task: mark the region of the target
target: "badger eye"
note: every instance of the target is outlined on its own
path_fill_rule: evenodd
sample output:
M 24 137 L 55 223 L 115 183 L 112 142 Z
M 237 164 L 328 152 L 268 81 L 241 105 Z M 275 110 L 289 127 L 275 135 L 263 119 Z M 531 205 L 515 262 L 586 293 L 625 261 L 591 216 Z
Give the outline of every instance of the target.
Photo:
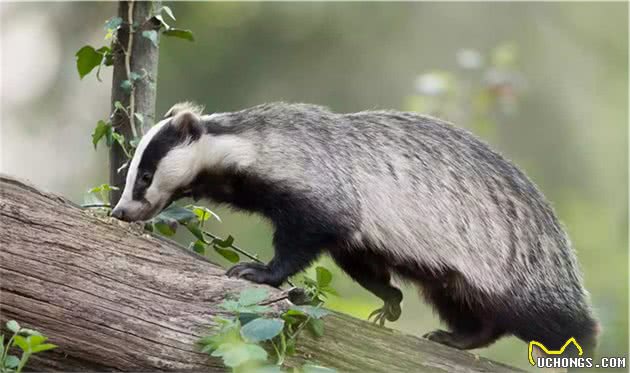
M 141 176 L 141 181 L 144 183 L 149 184 L 151 181 L 152 177 L 151 173 L 147 172 L 144 172 Z

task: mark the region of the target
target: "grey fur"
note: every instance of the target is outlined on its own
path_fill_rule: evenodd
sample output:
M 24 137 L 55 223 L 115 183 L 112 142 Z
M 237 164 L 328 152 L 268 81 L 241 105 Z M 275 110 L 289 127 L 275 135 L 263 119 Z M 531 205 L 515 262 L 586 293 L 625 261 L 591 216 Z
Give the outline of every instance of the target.
M 180 189 L 266 215 L 275 225 L 276 256 L 269 265 L 238 264 L 228 274 L 276 285 L 303 268 L 324 249 L 356 280 L 385 301 L 381 314 L 390 321 L 399 317 L 402 293 L 390 284 L 390 274 L 415 282 L 454 332 L 432 332 L 428 338 L 459 348 L 474 348 L 487 345 L 502 335 L 511 333 L 525 340 L 540 340 L 549 348 L 557 348 L 572 336 L 590 351 L 594 348 L 598 329 L 575 255 L 568 237 L 549 204 L 533 183 L 514 165 L 469 132 L 433 117 L 394 111 L 370 111 L 338 115 L 322 107 L 304 104 L 273 103 L 235 112 L 199 117 L 205 135 L 192 142 L 210 138 L 206 144 L 224 144 L 220 151 L 210 152 L 212 161 L 191 185 L 180 185 Z M 187 104 L 178 106 L 170 114 L 192 109 Z M 197 133 L 195 122 L 182 127 Z
M 581 293 L 581 280 L 574 253 L 567 236 L 548 203 L 530 180 L 512 164 L 470 133 L 438 119 L 408 113 L 377 111 L 341 115 L 331 113 L 320 107 L 302 104 L 270 104 L 253 108 L 234 115 L 240 134 L 257 145 L 257 160 L 249 169 L 275 183 L 284 183 L 304 191 L 308 198 L 322 205 L 329 205 L 355 233 L 354 239 L 365 240 L 382 247 L 402 261 L 413 259 L 435 268 L 447 265 L 458 269 L 470 281 L 486 291 L 503 292 L 516 287 L 540 287 L 543 283 L 553 288 L 555 282 L 551 277 L 561 276 L 575 284 Z M 552 269 L 555 276 L 546 276 Z
M 238 134 L 257 145 L 256 160 L 247 171 L 274 183 L 300 192 L 304 198 L 323 209 L 350 232 L 336 250 L 354 251 L 359 256 L 363 247 L 374 248 L 391 259 L 391 266 L 408 266 L 409 262 L 436 272 L 447 268 L 462 276 L 455 281 L 453 296 L 467 303 L 484 302 L 531 316 L 545 318 L 550 307 L 572 318 L 592 320 L 589 302 L 575 254 L 568 237 L 550 205 L 531 180 L 514 165 L 469 132 L 433 117 L 392 111 L 368 111 L 350 114 L 335 114 L 322 107 L 304 104 L 275 103 L 263 105 L 235 113 L 222 115 L 221 122 L 233 126 Z M 593 345 L 594 338 L 584 336 Z

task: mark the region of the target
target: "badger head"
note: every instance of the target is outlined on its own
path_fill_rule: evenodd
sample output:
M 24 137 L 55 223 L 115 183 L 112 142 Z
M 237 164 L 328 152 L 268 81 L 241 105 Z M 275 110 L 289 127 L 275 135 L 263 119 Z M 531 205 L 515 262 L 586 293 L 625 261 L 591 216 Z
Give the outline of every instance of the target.
M 248 162 L 250 150 L 248 146 L 244 146 L 244 142 L 234 135 L 208 133 L 206 122 L 212 121 L 214 115 L 201 117 L 201 109 L 185 103 L 176 105 L 167 112 L 164 119 L 150 129 L 141 139 L 129 166 L 124 190 L 120 200 L 112 211 L 112 216 L 125 221 L 149 220 L 176 199 L 191 195 L 192 184 L 197 176 L 206 169 L 229 167 L 239 167 Z

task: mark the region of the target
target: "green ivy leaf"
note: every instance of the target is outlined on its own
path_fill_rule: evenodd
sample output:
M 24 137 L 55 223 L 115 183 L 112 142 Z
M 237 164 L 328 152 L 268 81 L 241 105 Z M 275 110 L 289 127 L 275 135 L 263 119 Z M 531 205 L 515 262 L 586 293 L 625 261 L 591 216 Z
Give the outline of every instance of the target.
M 128 95 L 131 91 L 133 86 L 130 80 L 125 80 L 121 82 L 120 86 Z
M 100 65 L 104 55 L 95 50 L 92 46 L 86 45 L 79 50 L 76 54 L 76 60 L 77 70 L 79 74 L 81 79 L 92 71 L 96 67 Z
M 104 25 L 105 30 L 115 30 L 119 28 L 123 21 L 121 17 L 115 16 L 105 22 L 105 27 Z
M 4 364 L 5 368 L 14 369 L 19 365 L 20 361 L 21 360 L 17 357 L 13 355 L 8 355 L 5 360 Z
M 171 220 L 163 219 L 153 223 L 156 230 L 165 236 L 173 236 L 176 232 L 177 222 L 173 220 Z
M 245 314 L 262 314 L 270 311 L 272 309 L 267 306 L 260 306 L 255 304 L 253 305 L 243 305 L 237 301 L 233 300 L 226 300 L 220 304 L 220 307 L 231 313 L 240 314 L 238 315 Z
M 129 141 L 130 146 L 134 147 L 132 148 L 137 148 L 138 145 L 140 141 L 140 138 L 135 138 Z
M 332 275 L 330 271 L 323 267 L 319 266 L 317 267 L 316 268 L 316 276 L 317 282 L 319 287 L 325 287 L 329 285 L 331 283 L 332 279 Z
M 307 325 L 309 329 L 316 337 L 320 337 L 324 335 L 324 324 L 322 320 L 320 319 L 310 319 Z
M 105 135 L 106 146 L 111 147 L 113 143 L 115 137 L 114 134 L 115 133 L 113 127 L 114 126 L 109 126 L 109 127 Z
M 213 217 L 220 222 L 221 222 L 221 220 L 219 216 L 215 213 L 209 209 L 203 206 L 189 205 L 185 207 L 191 210 L 197 217 L 199 221 L 207 221 L 211 216 Z
M 121 110 L 119 111 L 127 112 L 126 108 L 124 106 L 120 101 L 115 101 L 114 106 L 116 111 Z
M 232 300 L 224 300 L 219 306 L 227 311 L 234 313 L 238 313 L 239 310 L 241 305 L 238 301 Z
M 94 187 L 88 190 L 88 193 L 93 193 L 108 192 L 114 190 L 119 190 L 119 188 L 115 186 L 112 186 L 108 184 L 101 184 L 101 185 Z
M 25 352 L 29 352 L 30 351 L 30 347 L 28 342 L 27 341 L 23 336 L 17 335 L 14 337 L 14 341 L 13 343 L 18 346 L 21 350 Z
M 198 242 L 199 242 L 203 243 L 205 248 L 205 240 L 203 234 L 200 229 L 196 224 L 192 223 L 188 222 L 190 223 L 185 224 L 186 228 L 190 231 L 191 234 L 197 238 Z
M 142 114 L 140 113 L 134 113 L 134 116 L 136 120 L 136 122 L 142 126 L 144 123 L 144 118 Z
M 235 252 L 231 250 L 222 248 L 220 247 L 214 246 L 215 251 L 218 253 L 227 260 L 232 263 L 238 263 L 240 260 L 240 256 Z
M 271 308 L 268 306 L 251 305 L 249 306 L 241 306 L 239 309 L 239 313 L 252 313 L 263 314 L 271 311 Z
M 14 333 L 18 333 L 20 330 L 20 326 L 18 322 L 14 320 L 11 320 L 6 323 L 6 326 L 8 330 Z
M 274 318 L 274 319 L 257 318 L 248 323 L 241 328 L 241 336 L 249 342 L 257 342 L 269 340 L 280 334 L 284 326 L 284 320 Z
M 330 314 L 330 312 L 324 308 L 313 306 L 307 305 L 303 305 L 305 306 L 293 306 L 289 309 L 292 310 L 297 311 L 309 316 L 315 319 L 319 319 L 325 316 Z
M 256 313 L 251 313 L 245 312 L 243 313 L 239 313 L 238 315 L 238 319 L 241 324 L 241 325 L 245 325 L 254 320 L 259 318 L 261 316 L 260 315 Z
M 48 338 L 40 334 L 41 335 L 32 335 L 27 337 L 26 340 L 31 350 L 35 347 L 40 345 L 48 339 Z
M 204 253 L 205 255 L 206 245 L 203 241 L 198 240 L 193 243 L 191 243 L 191 247 L 195 252 L 203 255 Z
M 130 80 L 133 81 L 134 81 L 142 79 L 142 75 L 139 74 L 135 72 L 130 72 L 129 77 Z
M 338 292 L 333 288 L 330 286 L 325 286 L 319 289 L 325 293 L 331 294 L 337 296 L 339 296 Z
M 295 325 L 305 320 L 307 316 L 301 312 L 294 310 L 288 310 L 281 315 L 281 316 L 285 321 L 286 325 Z
M 32 348 L 32 352 L 34 353 L 41 352 L 53 349 L 59 346 L 52 344 L 41 344 Z
M 245 306 L 250 305 L 255 305 L 263 301 L 268 298 L 269 294 L 268 290 L 264 288 L 260 287 L 249 288 L 245 289 L 239 294 L 238 303 Z
M 231 246 L 234 242 L 234 238 L 230 235 L 225 239 L 224 240 L 214 239 L 211 243 L 219 247 L 223 248 L 227 248 Z
M 113 59 L 113 54 L 111 53 L 107 53 L 109 54 L 104 55 L 105 59 L 105 66 L 112 66 L 114 62 Z
M 170 29 L 163 31 L 162 34 L 166 36 L 170 36 L 190 41 L 194 41 L 194 37 L 192 31 L 188 30 L 174 28 L 170 28 Z
M 216 351 L 216 346 L 213 344 L 203 344 L 201 349 L 200 352 L 205 353 L 212 353 L 215 349 Z
M 123 134 L 116 132 L 112 132 L 111 134 L 111 138 L 117 142 L 121 147 L 124 147 L 125 145 L 125 139 Z
M 229 367 L 232 368 L 239 366 L 249 361 L 265 361 L 267 358 L 267 352 L 261 347 L 259 345 L 246 343 L 225 343 L 220 345 L 211 355 L 217 357 L 222 357 L 224 364 Z
M 153 30 L 146 30 L 142 32 L 142 36 L 150 40 L 155 47 L 157 48 L 158 46 L 158 35 L 157 31 Z
M 194 222 L 196 220 L 196 216 L 191 210 L 172 204 L 161 212 L 158 216 L 162 216 L 163 217 L 172 219 L 182 224 L 190 222 Z
M 111 66 L 113 63 L 113 55 L 110 48 L 106 46 L 104 46 L 95 51 L 101 54 L 102 54 L 103 57 L 97 69 L 96 76 L 98 81 L 100 82 L 102 81 L 100 75 L 101 70 L 104 65 L 107 66 Z

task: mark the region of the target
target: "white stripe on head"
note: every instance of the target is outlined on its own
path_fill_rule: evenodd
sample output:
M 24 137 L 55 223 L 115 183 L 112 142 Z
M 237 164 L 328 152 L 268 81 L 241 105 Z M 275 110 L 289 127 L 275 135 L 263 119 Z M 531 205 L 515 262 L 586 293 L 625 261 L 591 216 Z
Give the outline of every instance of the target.
M 119 204 L 123 201 L 127 202 L 132 201 L 133 190 L 137 175 L 139 164 L 143 154 L 151 140 L 162 128 L 166 124 L 171 120 L 169 119 L 164 119 L 152 127 L 150 129 L 141 139 L 136 149 L 133 157 L 128 169 L 124 190 L 120 200 Z
M 228 134 L 222 135 L 203 135 L 198 145 L 199 151 L 201 152 L 200 157 L 203 161 L 202 168 L 223 170 L 228 169 L 242 169 L 252 164 L 256 159 L 256 149 L 252 142 L 237 135 Z
M 141 140 L 130 163 L 123 193 L 115 209 L 119 209 L 129 220 L 145 220 L 160 212 L 175 194 L 189 188 L 199 174 L 204 170 L 216 171 L 242 169 L 252 164 L 256 159 L 256 146 L 251 140 L 237 134 L 216 134 L 206 133 L 199 121 L 199 117 L 192 118 L 186 113 L 181 113 L 172 118 L 164 119 L 149 130 Z M 134 191 L 139 178 L 144 177 L 139 167 L 148 161 L 154 168 L 149 183 L 142 182 L 143 197 L 135 196 L 140 200 L 134 200 Z M 164 142 L 160 140 L 155 149 L 151 144 L 163 129 L 167 130 L 164 134 Z M 205 115 L 202 120 L 220 120 L 221 114 Z M 164 125 L 173 125 L 173 130 L 181 132 L 176 134 Z M 181 138 L 187 135 L 188 139 Z

